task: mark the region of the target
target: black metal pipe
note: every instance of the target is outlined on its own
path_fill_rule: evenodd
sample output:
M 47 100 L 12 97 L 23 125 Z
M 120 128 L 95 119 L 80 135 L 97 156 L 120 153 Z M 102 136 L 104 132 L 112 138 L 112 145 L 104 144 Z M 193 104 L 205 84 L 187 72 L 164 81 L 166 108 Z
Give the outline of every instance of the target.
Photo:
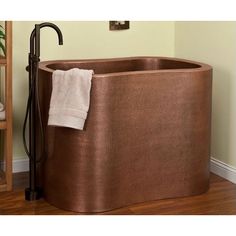
M 28 68 L 29 74 L 29 95 L 28 99 L 26 115 L 24 124 L 23 139 L 26 152 L 29 157 L 30 161 L 29 168 L 30 168 L 29 175 L 30 173 L 29 180 L 29 188 L 25 188 L 25 199 L 30 201 L 39 199 L 42 195 L 42 191 L 37 185 L 37 158 L 36 147 L 37 143 L 36 136 L 36 123 L 37 115 L 39 116 L 40 124 L 40 128 L 42 129 L 42 123 L 38 98 L 38 90 L 37 86 L 38 72 L 38 64 L 40 60 L 40 29 L 46 27 L 52 28 L 57 32 L 59 45 L 63 45 L 63 37 L 61 32 L 59 28 L 53 23 L 45 22 L 46 23 L 36 24 L 34 29 L 31 34 L 30 39 L 30 43 L 29 64 Z M 25 135 L 25 128 L 27 119 L 29 113 L 29 148 L 27 148 L 26 140 Z M 43 129 L 40 134 L 43 135 Z

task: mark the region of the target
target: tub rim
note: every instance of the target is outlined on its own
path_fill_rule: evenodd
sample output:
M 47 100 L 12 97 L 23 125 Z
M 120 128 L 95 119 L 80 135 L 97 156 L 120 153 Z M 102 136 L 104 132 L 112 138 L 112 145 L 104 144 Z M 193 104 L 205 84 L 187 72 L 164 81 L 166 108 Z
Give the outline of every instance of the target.
M 54 73 L 52 72 L 56 70 L 48 67 L 49 65 L 59 63 L 70 63 L 83 62 L 87 63 L 92 62 L 97 62 L 118 61 L 124 61 L 142 59 L 161 59 L 173 61 L 180 62 L 188 63 L 197 65 L 198 67 L 194 68 L 190 68 L 170 69 L 153 70 L 127 71 L 107 73 L 95 74 L 94 73 L 93 77 L 104 77 L 111 76 L 130 75 L 139 74 L 166 73 L 186 72 L 190 73 L 207 71 L 211 71 L 212 67 L 209 65 L 201 62 L 184 59 L 175 57 L 149 56 L 136 56 L 134 57 L 119 57 L 115 58 L 87 59 L 69 59 L 51 60 L 41 61 L 39 64 L 39 69 L 50 73 Z

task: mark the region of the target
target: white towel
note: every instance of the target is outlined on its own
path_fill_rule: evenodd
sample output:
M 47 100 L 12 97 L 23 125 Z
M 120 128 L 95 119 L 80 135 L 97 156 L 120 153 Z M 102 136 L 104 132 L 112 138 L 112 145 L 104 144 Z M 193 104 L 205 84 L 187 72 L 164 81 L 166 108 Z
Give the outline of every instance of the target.
M 89 108 L 90 100 L 91 78 L 92 80 L 93 70 L 86 70 L 75 68 L 67 71 L 57 70 L 53 72 L 52 81 L 52 92 L 51 96 L 49 114 L 48 125 L 68 127 L 76 129 L 83 130 L 84 124 L 87 117 L 87 113 Z
M 0 120 L 5 120 L 5 109 L 3 104 L 1 102 L 0 104 Z

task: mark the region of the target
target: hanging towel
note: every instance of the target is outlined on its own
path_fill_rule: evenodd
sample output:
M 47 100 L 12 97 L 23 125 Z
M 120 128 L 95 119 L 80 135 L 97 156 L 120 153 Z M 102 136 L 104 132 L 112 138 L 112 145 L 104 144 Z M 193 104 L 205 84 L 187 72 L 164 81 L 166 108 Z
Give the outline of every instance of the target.
M 5 109 L 3 104 L 1 102 L 0 104 L 0 120 L 5 120 Z
M 91 78 L 92 80 L 93 70 L 86 70 L 76 68 L 66 71 L 58 70 L 54 71 L 52 77 L 52 92 L 51 96 L 49 114 L 48 125 L 68 127 L 76 129 L 83 130 L 84 124 L 87 117 L 87 113 L 89 108 L 90 100 Z

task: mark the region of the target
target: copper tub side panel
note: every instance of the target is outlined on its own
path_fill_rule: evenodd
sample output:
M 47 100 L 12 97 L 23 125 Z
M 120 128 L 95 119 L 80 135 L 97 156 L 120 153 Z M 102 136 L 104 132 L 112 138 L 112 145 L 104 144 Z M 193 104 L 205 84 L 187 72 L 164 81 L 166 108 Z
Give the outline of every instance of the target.
M 52 69 L 46 69 L 46 64 L 42 63 L 39 73 L 40 97 L 42 105 L 43 120 L 46 136 L 46 158 L 43 165 L 43 185 L 45 199 L 50 203 L 60 208 L 80 212 L 101 212 L 137 203 L 153 200 L 180 197 L 200 194 L 208 190 L 209 183 L 210 134 L 211 128 L 211 94 L 212 72 L 209 66 L 202 65 L 196 68 L 151 70 L 147 63 L 141 69 L 146 71 L 107 73 L 109 74 L 94 74 L 92 83 L 90 107 L 84 131 L 67 128 L 47 126 L 48 113 L 51 90 L 51 81 Z M 78 67 L 79 62 L 69 63 L 65 62 L 49 62 L 54 64 L 62 63 L 68 69 L 72 67 Z

